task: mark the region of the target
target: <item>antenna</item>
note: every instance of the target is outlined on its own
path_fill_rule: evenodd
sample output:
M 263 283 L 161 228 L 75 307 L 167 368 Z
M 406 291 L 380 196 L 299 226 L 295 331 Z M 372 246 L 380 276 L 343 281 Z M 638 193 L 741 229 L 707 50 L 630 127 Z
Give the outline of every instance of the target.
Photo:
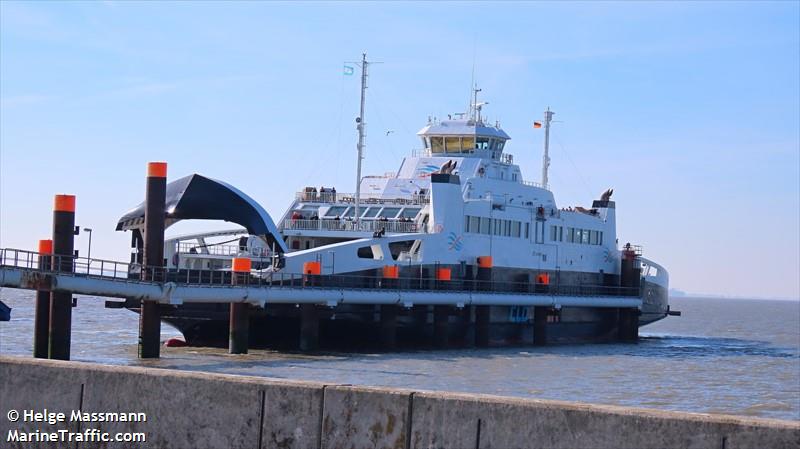
M 544 114 L 545 122 L 545 132 L 544 149 L 542 169 L 542 184 L 543 188 L 548 189 L 548 171 L 550 163 L 549 150 L 549 137 L 551 121 L 554 114 L 548 107 Z
M 361 85 L 360 113 L 356 120 L 358 133 L 358 139 L 357 150 L 358 154 L 357 163 L 357 174 L 355 200 L 355 223 L 358 230 L 358 225 L 360 221 L 360 190 L 362 163 L 365 144 L 365 129 L 366 123 L 364 122 L 365 108 L 365 98 L 367 85 L 368 67 L 369 63 L 366 58 L 366 53 L 362 53 L 361 70 L 362 68 Z
M 482 89 L 478 89 L 476 85 L 472 90 L 469 113 L 469 120 L 476 122 L 480 121 L 480 112 L 481 108 L 485 103 L 478 104 L 477 99 L 478 93 L 482 91 Z

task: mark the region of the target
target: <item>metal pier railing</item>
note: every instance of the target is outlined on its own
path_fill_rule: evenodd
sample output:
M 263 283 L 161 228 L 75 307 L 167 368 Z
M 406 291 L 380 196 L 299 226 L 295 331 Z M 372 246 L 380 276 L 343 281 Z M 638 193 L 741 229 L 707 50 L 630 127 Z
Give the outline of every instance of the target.
M 498 282 L 474 280 L 441 281 L 436 279 L 416 277 L 389 279 L 373 276 L 337 275 L 306 275 L 294 273 L 253 273 L 238 278 L 233 286 L 231 271 L 171 269 L 114 261 L 67 256 L 49 255 L 52 260 L 50 266 L 39 266 L 40 253 L 17 249 L 0 249 L 0 286 L 36 290 L 56 290 L 88 295 L 152 300 L 172 304 L 187 302 L 215 303 L 246 302 L 263 306 L 270 303 L 354 304 L 382 304 L 488 305 L 574 306 L 595 307 L 641 307 L 638 288 L 631 288 L 590 285 L 547 285 L 518 282 Z

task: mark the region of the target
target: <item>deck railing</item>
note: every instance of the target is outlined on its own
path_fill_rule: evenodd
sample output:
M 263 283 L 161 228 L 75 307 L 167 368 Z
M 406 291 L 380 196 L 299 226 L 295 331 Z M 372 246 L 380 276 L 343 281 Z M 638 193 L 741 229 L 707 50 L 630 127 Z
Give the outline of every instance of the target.
M 362 220 L 358 223 L 352 220 L 318 219 L 313 220 L 291 219 L 285 219 L 283 223 L 282 230 L 301 230 L 324 231 L 376 232 L 382 230 L 386 233 L 417 233 L 424 232 L 424 226 L 420 226 L 413 222 L 408 222 L 392 220 L 385 221 L 375 220 Z
M 201 245 L 196 243 L 186 242 L 178 242 L 178 254 L 197 255 L 228 256 L 235 257 L 239 256 L 262 257 L 268 257 L 270 252 L 269 249 L 261 247 L 242 247 L 238 245 L 231 245 L 213 244 Z
M 336 203 L 351 204 L 355 204 L 355 193 L 325 192 L 312 192 L 303 191 L 295 193 L 295 200 L 306 202 L 332 204 Z M 402 205 L 409 204 L 417 204 L 422 205 L 427 204 L 431 201 L 428 195 L 420 194 L 412 194 L 407 197 L 386 198 L 381 194 L 375 194 L 361 193 L 359 197 L 361 205 L 382 204 L 398 204 Z

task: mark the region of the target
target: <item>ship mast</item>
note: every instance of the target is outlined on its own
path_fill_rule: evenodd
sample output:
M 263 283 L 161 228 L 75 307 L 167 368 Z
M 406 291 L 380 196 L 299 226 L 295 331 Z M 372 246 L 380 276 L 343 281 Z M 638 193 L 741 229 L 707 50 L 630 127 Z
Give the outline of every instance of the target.
M 550 111 L 549 106 L 544 114 L 545 122 L 545 132 L 544 149 L 542 171 L 542 178 L 541 182 L 543 188 L 548 189 L 548 171 L 550 163 L 549 150 L 549 140 L 550 126 L 554 112 Z
M 360 221 L 360 190 L 362 163 L 365 144 L 365 124 L 364 120 L 365 108 L 365 97 L 367 85 L 366 84 L 368 73 L 368 66 L 369 62 L 366 59 L 366 53 L 362 54 L 361 70 L 362 68 L 361 85 L 360 114 L 356 120 L 357 124 L 358 136 L 357 153 L 358 151 L 357 166 L 357 174 L 355 198 L 355 221 L 357 228 Z

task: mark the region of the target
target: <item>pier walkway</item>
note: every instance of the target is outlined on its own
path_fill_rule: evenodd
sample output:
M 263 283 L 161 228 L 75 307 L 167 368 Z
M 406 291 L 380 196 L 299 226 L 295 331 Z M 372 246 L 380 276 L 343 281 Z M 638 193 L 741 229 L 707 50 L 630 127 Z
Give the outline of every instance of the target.
M 308 275 L 291 273 L 253 272 L 232 282 L 233 272 L 217 270 L 182 270 L 143 266 L 123 262 L 43 254 L 19 249 L 0 249 L 0 286 L 41 291 L 67 291 L 75 294 L 148 300 L 166 304 L 199 303 L 248 303 L 263 307 L 268 304 L 314 304 L 332 306 L 343 304 L 419 305 L 450 305 L 460 307 L 472 305 L 509 305 L 559 307 L 641 308 L 639 289 L 590 285 L 538 285 L 523 283 L 465 280 L 445 281 L 423 278 L 385 280 L 378 276 L 326 275 Z M 39 266 L 42 257 L 53 258 L 51 265 Z

